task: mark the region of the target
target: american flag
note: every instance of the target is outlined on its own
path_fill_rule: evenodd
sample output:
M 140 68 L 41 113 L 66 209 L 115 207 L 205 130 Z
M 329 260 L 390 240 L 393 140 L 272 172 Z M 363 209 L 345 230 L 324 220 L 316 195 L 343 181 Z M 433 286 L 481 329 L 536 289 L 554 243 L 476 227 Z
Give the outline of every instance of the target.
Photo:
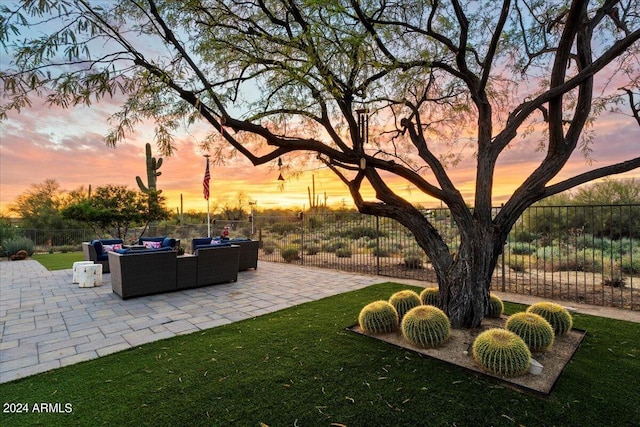
M 204 199 L 208 200 L 210 195 L 209 188 L 210 177 L 209 164 L 209 160 L 207 157 L 207 161 L 206 168 L 203 180 L 203 191 Z

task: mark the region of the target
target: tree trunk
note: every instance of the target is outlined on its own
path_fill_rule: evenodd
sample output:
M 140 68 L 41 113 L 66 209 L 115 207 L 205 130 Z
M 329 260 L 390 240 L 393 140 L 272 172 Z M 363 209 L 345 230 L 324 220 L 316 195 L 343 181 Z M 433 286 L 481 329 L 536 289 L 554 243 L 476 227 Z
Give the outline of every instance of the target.
M 455 256 L 453 264 L 443 274 L 439 275 L 439 291 L 441 307 L 448 316 L 453 328 L 476 328 L 480 326 L 488 306 L 491 279 L 497 260 L 498 253 L 493 239 L 485 235 L 484 238 L 478 236 L 472 240 L 470 244 L 462 244 L 459 248 L 459 252 Z

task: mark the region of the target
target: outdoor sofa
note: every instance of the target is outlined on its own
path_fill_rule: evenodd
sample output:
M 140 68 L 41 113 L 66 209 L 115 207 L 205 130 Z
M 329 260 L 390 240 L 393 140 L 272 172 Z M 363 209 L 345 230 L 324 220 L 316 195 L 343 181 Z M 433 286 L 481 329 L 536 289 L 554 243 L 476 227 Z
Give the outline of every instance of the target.
M 236 245 L 240 246 L 239 264 L 238 271 L 244 271 L 252 268 L 257 270 L 258 257 L 259 241 L 255 240 L 238 238 L 230 239 L 212 239 L 207 237 L 205 238 L 194 238 L 192 241 L 192 253 L 196 254 L 199 248 L 216 247 L 222 245 Z
M 122 248 L 123 241 L 120 239 L 96 239 L 90 242 L 82 242 L 83 254 L 83 259 L 86 261 L 91 261 L 97 264 L 101 264 L 103 273 L 110 273 L 108 257 L 107 255 L 110 250 Z
M 112 290 L 123 299 L 223 283 L 237 281 L 240 247 L 236 245 L 230 245 L 213 248 L 205 248 L 198 251 L 197 255 L 188 255 L 178 256 L 177 251 L 171 250 L 152 249 L 132 251 L 128 253 L 109 252 L 108 256 L 111 273 Z

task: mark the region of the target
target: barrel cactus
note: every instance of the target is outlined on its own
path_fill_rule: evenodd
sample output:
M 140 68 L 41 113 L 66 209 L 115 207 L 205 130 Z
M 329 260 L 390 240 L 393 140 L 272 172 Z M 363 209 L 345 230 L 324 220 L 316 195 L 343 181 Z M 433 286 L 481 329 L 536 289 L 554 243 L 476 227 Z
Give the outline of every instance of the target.
M 555 336 L 553 328 L 548 321 L 538 314 L 527 312 L 521 312 L 510 316 L 506 322 L 505 327 L 508 330 L 515 333 L 523 339 L 532 352 L 545 352 L 553 345 Z
M 426 288 L 420 293 L 420 297 L 422 304 L 427 305 L 438 306 L 439 296 L 439 289 L 436 287 L 430 287 Z
M 382 333 L 387 333 L 392 332 L 398 329 L 399 319 L 396 309 L 388 302 L 383 300 L 373 302 L 365 306 L 361 311 L 358 318 L 359 325 L 364 332 L 373 334 Z
M 487 317 L 497 318 L 501 317 L 504 311 L 504 305 L 501 299 L 495 295 L 491 294 L 490 296 L 489 303 L 487 307 Z
M 397 312 L 400 320 L 401 320 L 408 311 L 415 307 L 421 305 L 421 300 L 419 295 L 415 291 L 409 290 L 403 290 L 395 293 L 389 298 L 389 303 L 393 305 Z
M 444 312 L 440 309 L 434 306 L 428 305 L 422 305 L 414 308 L 407 312 L 402 320 L 401 326 L 402 334 L 408 341 L 417 346 L 424 347 L 437 347 L 444 343 L 450 336 L 450 321 Z
M 540 302 L 532 305 L 525 311 L 534 313 L 539 315 L 546 319 L 552 326 L 556 336 L 564 335 L 572 328 L 573 324 L 572 316 L 565 308 L 558 304 L 550 302 Z
M 481 367 L 489 372 L 507 377 L 513 377 L 525 374 L 529 369 L 531 354 L 529 349 L 524 341 L 516 334 L 510 331 L 498 328 L 494 328 L 486 331 L 477 336 L 472 347 L 473 358 Z

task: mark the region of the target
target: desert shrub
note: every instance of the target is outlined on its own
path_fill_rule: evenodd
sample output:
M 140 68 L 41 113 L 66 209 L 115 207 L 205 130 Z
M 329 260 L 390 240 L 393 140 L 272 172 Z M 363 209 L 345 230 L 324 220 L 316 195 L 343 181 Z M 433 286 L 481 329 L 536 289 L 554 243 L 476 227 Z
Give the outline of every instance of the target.
M 300 258 L 299 251 L 299 247 L 291 245 L 281 248 L 280 253 L 281 257 L 287 262 L 291 262 L 295 260 L 299 260 Z
M 277 248 L 277 244 L 273 241 L 269 240 L 265 241 L 263 241 L 262 245 L 262 249 L 265 254 L 272 254 L 275 250 Z
M 424 253 L 421 251 L 416 249 L 414 250 L 407 250 L 404 255 L 404 267 L 412 269 L 420 269 L 422 268 Z
M 484 369 L 492 373 L 509 377 L 519 376 L 524 374 L 528 371 L 531 357 L 531 353 L 525 342 L 517 334 L 503 329 L 495 328 L 486 331 L 477 336 L 472 346 L 472 352 L 474 360 Z
M 573 322 L 571 315 L 565 308 L 558 304 L 550 302 L 539 302 L 528 307 L 526 311 L 530 313 L 534 313 L 540 315 L 550 323 L 553 328 L 555 335 L 564 335 L 572 328 Z
M 617 287 L 622 288 L 626 286 L 625 278 L 624 278 L 622 273 L 622 269 L 619 263 L 610 259 L 605 262 L 603 269 L 603 276 L 602 285 L 606 286 Z
M 491 294 L 490 296 L 486 314 L 488 317 L 499 318 L 503 314 L 504 310 L 504 303 L 500 298 L 495 295 Z
M 13 238 L 10 238 L 3 241 L 3 249 L 8 257 L 15 255 L 19 251 L 24 249 L 30 257 L 35 251 L 35 246 L 34 242 L 30 239 L 22 237 L 17 237 Z
M 364 332 L 373 334 L 380 333 L 387 333 L 395 331 L 399 325 L 399 317 L 397 312 L 393 305 L 386 301 L 375 301 L 365 306 L 360 312 L 358 318 L 359 325 Z
M 299 231 L 300 227 L 298 223 L 294 222 L 281 222 L 272 224 L 269 228 L 271 232 L 278 234 L 283 235 L 290 233 Z
M 510 245 L 510 253 L 514 255 L 530 255 L 534 253 L 536 248 L 527 243 L 517 242 L 516 242 Z
M 348 243 L 346 241 L 342 240 L 335 240 L 328 242 L 323 245 L 323 251 L 331 253 L 335 253 L 337 249 L 346 248 L 348 247 Z
M 553 328 L 548 321 L 541 316 L 537 314 L 529 312 L 521 312 L 510 316 L 504 325 L 506 329 L 517 334 L 521 338 L 522 338 L 532 352 L 545 352 L 553 345 L 555 336 Z
M 530 243 L 536 240 L 537 239 L 537 235 L 527 230 L 519 230 L 513 233 L 515 241 L 520 242 L 526 243 Z
M 395 293 L 390 297 L 389 302 L 396 310 L 398 314 L 400 321 L 408 311 L 420 305 L 421 305 L 421 300 L 419 295 L 415 291 L 407 290 L 403 290 Z
M 378 237 L 383 237 L 387 234 L 373 227 L 360 226 L 356 226 L 351 228 L 337 232 L 337 234 L 341 237 L 353 239 L 358 239 L 364 237 L 374 239 Z
M 526 255 L 512 255 L 506 258 L 506 265 L 513 270 L 517 272 L 523 272 L 531 266 L 531 261 L 530 256 Z
M 345 248 L 340 248 L 336 249 L 335 253 L 336 257 L 341 258 L 349 258 L 352 256 L 352 252 L 350 248 L 344 247 Z
M 422 347 L 437 347 L 443 344 L 450 336 L 450 321 L 444 312 L 440 309 L 434 306 L 428 305 L 420 305 L 408 311 L 402 319 L 401 328 L 404 338 L 413 344 Z
M 640 274 L 640 253 L 636 252 L 623 256 L 620 261 L 620 268 L 623 273 L 633 275 Z
M 316 244 L 312 243 L 307 245 L 306 246 L 306 254 L 309 255 L 315 255 L 319 253 L 320 251 L 320 246 Z
M 390 254 L 389 250 L 384 248 L 376 247 L 375 247 L 372 252 L 374 256 L 379 257 L 388 257 Z

